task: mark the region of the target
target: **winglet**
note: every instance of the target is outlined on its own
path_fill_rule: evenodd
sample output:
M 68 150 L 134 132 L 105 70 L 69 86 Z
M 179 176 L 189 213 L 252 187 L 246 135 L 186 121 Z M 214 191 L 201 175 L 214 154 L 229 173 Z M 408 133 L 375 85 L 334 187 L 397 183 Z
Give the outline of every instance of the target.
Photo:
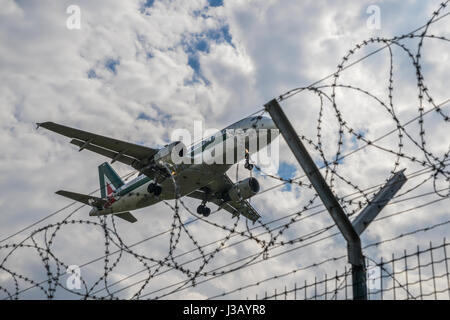
M 138 220 L 129 212 L 122 212 L 124 213 L 115 214 L 115 216 L 116 216 L 131 223 L 134 223 Z
M 35 129 L 39 129 L 41 127 L 51 130 L 51 129 L 48 128 L 48 126 L 53 124 L 55 123 L 47 121 L 45 122 L 36 123 L 37 128 Z

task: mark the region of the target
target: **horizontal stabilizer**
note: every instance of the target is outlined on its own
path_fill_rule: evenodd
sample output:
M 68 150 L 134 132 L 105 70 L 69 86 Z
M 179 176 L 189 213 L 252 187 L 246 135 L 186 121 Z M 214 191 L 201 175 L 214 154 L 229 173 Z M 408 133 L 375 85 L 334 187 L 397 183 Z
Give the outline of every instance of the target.
M 56 192 L 56 194 L 63 196 L 68 198 L 85 204 L 94 207 L 102 207 L 106 202 L 106 200 L 96 197 L 93 196 L 76 193 L 62 190 Z
M 133 223 L 137 221 L 137 219 L 129 212 L 126 212 L 117 214 L 114 215 L 131 223 Z

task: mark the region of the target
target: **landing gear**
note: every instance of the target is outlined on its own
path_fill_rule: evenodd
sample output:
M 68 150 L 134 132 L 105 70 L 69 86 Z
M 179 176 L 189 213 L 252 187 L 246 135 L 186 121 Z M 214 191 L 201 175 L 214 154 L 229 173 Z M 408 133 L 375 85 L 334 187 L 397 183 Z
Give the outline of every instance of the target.
M 208 217 L 210 215 L 211 211 L 211 209 L 206 206 L 206 204 L 208 201 L 208 200 L 210 197 L 211 190 L 209 188 L 205 187 L 200 189 L 204 192 L 204 196 L 203 199 L 201 203 L 197 208 L 197 213 L 203 215 L 204 217 Z
M 159 196 L 162 192 L 162 190 L 161 186 L 156 185 L 153 193 L 154 193 L 155 196 Z
M 162 192 L 162 187 L 154 183 L 150 183 L 148 186 L 147 190 L 149 193 L 153 193 L 155 196 L 159 196 Z
M 208 217 L 209 216 L 211 212 L 210 208 L 206 207 L 206 205 L 202 204 L 198 206 L 197 211 L 198 214 L 202 214 L 204 217 Z
M 254 164 L 250 164 L 249 159 L 249 153 L 247 149 L 246 148 L 245 157 L 245 161 L 244 168 L 250 171 L 252 171 L 254 166 L 252 165 Z
M 251 165 L 248 161 L 247 159 L 244 165 L 244 168 L 250 171 L 253 170 L 254 167 L 252 163 Z

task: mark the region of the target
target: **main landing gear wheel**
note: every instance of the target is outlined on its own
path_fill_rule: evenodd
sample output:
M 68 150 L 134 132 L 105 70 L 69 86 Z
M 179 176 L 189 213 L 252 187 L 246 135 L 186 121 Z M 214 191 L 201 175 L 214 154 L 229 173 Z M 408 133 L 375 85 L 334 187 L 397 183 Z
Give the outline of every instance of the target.
M 201 214 L 205 217 L 208 217 L 209 216 L 211 212 L 210 208 L 209 208 L 204 205 L 199 205 L 197 209 L 197 213 L 200 214 Z
M 147 190 L 149 193 L 153 193 L 155 196 L 159 196 L 162 192 L 162 187 L 154 183 L 150 183 L 148 186 Z
M 250 162 L 245 162 L 244 167 L 246 169 L 250 171 L 253 170 L 253 166 L 254 168 L 253 164 L 248 163 Z
M 254 165 L 249 163 L 250 157 L 250 156 L 247 149 L 245 151 L 245 161 L 244 168 L 250 171 L 252 171 L 254 166 L 252 166 Z

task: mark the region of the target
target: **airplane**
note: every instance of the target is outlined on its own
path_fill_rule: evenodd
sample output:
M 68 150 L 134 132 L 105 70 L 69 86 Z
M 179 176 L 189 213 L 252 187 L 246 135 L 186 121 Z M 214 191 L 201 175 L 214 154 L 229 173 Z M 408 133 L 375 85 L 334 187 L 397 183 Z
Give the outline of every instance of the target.
M 57 194 L 93 207 L 88 216 L 102 216 L 111 214 L 132 223 L 138 220 L 129 212 L 131 211 L 153 205 L 161 201 L 174 199 L 178 196 L 185 196 L 201 200 L 196 213 L 208 217 L 212 211 L 205 205 L 210 202 L 231 213 L 233 217 L 241 215 L 255 223 L 261 216 L 247 200 L 259 192 L 260 188 L 258 180 L 252 177 L 233 183 L 226 173 L 233 165 L 245 159 L 245 168 L 251 171 L 254 167 L 249 162 L 249 156 L 272 143 L 279 133 L 272 119 L 261 116 L 252 116 L 241 120 L 188 148 L 180 141 L 175 141 L 159 149 L 152 148 L 115 139 L 50 122 L 37 123 L 37 128 L 44 128 L 73 139 L 69 142 L 79 147 L 79 151 L 88 150 L 112 159 L 111 164 L 117 161 L 138 169 L 139 175 L 126 184 L 106 161 L 98 167 L 101 197 L 60 190 Z M 211 163 L 204 161 L 195 161 L 199 157 L 224 160 Z M 184 162 L 175 164 L 173 160 L 174 154 L 179 156 Z M 266 139 L 259 138 L 262 131 L 266 132 Z M 249 150 L 253 142 L 256 148 Z

